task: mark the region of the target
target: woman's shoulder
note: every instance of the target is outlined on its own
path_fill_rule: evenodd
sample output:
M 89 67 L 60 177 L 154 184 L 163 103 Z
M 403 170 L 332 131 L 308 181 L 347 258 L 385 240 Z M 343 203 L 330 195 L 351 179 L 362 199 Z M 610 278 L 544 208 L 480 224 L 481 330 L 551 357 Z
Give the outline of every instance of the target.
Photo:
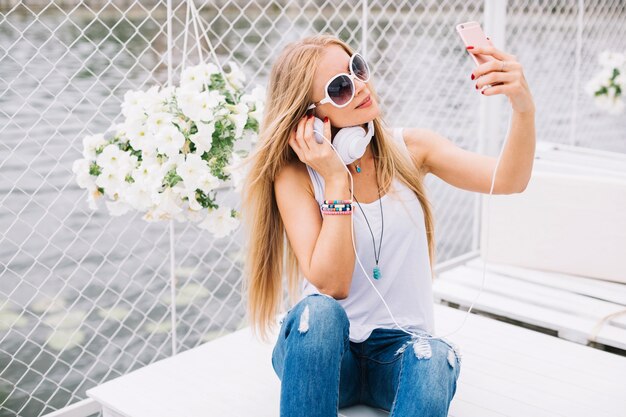
M 308 191 L 308 194 L 313 198 L 315 198 L 314 191 L 308 170 L 306 164 L 299 160 L 299 158 L 294 158 L 286 163 L 279 171 L 274 181 L 289 182 L 293 188 L 299 186 Z
M 392 129 L 392 133 L 397 142 L 398 141 L 402 140 L 402 144 L 404 148 L 410 155 L 416 167 L 423 169 L 427 150 L 428 140 L 428 136 L 431 131 L 429 129 L 414 127 L 398 127 Z

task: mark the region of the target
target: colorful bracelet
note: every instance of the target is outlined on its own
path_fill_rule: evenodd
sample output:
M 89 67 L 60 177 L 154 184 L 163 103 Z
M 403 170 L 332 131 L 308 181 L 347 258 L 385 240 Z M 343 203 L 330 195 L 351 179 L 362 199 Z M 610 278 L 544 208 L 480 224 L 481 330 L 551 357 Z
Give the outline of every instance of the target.
M 347 208 L 345 209 L 335 209 L 337 210 L 329 209 L 323 209 L 321 210 L 322 214 L 350 214 L 352 213 L 352 209 L 351 208 Z
M 320 206 L 325 207 L 332 208 L 351 207 L 352 205 L 348 203 L 349 204 L 323 204 Z
M 321 208 L 325 210 L 348 210 L 352 208 L 352 204 L 323 204 L 322 203 Z
M 348 215 L 352 214 L 352 210 L 348 210 L 350 211 L 322 211 L 322 214 L 327 215 Z
M 351 204 L 352 202 L 352 200 L 325 200 L 324 199 L 323 204 L 345 204 L 343 203 Z

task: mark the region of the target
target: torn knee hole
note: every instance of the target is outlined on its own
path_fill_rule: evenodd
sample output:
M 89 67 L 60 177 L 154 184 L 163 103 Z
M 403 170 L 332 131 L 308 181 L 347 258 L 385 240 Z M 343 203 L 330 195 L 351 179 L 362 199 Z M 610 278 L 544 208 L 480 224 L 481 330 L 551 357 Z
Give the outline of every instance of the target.
M 307 305 L 304 310 L 300 317 L 300 321 L 298 329 L 300 333 L 305 333 L 308 331 L 309 327 L 309 306 Z
M 413 338 L 407 342 L 400 348 L 396 351 L 395 355 L 401 354 L 405 351 L 408 346 L 412 345 L 415 356 L 419 359 L 430 359 L 432 355 L 432 349 L 430 343 L 427 339 L 421 338 Z

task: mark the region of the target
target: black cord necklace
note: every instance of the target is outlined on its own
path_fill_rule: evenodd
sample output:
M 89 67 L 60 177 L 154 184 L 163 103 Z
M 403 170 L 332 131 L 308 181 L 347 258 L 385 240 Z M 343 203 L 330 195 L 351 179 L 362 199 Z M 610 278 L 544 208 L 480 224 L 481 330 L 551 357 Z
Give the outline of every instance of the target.
M 380 279 L 382 276 L 378 265 L 384 230 L 384 220 L 382 208 L 382 203 L 380 193 L 380 188 L 378 183 L 376 165 L 376 160 L 374 156 L 375 172 L 379 198 L 379 202 L 381 213 L 381 219 L 382 223 L 381 230 L 381 234 L 379 244 L 378 254 L 376 254 L 375 238 L 372 230 L 363 210 L 355 195 L 354 198 L 362 212 L 368 226 L 372 239 L 374 247 L 374 252 L 376 263 L 376 265 L 373 269 L 373 275 L 374 279 Z

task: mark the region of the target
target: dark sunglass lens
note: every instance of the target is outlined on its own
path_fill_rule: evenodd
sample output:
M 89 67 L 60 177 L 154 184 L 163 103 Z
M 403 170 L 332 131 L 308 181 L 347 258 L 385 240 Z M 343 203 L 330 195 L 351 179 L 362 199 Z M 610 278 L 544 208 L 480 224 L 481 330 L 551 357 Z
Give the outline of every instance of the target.
M 328 92 L 329 96 L 336 104 L 341 105 L 345 104 L 352 98 L 353 90 L 353 85 L 349 77 L 342 75 L 333 80 L 328 87 Z
M 368 80 L 370 75 L 369 72 L 369 68 L 367 64 L 363 58 L 359 55 L 355 55 L 352 64 L 352 71 L 354 72 L 355 76 L 364 81 Z

